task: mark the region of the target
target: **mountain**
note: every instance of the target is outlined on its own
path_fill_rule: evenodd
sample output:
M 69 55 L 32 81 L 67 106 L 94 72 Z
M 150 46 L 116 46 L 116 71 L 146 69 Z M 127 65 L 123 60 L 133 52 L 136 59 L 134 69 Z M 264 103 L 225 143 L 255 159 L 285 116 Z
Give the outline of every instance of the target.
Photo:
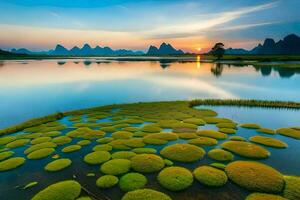
M 15 53 L 7 51 L 1 50 L 0 48 L 0 56 L 13 56 L 24 55 L 26 54 L 20 53 Z
M 181 55 L 185 53 L 181 50 L 178 50 L 173 47 L 172 45 L 164 43 L 162 43 L 159 48 L 156 47 L 151 45 L 148 50 L 146 54 L 149 55 Z

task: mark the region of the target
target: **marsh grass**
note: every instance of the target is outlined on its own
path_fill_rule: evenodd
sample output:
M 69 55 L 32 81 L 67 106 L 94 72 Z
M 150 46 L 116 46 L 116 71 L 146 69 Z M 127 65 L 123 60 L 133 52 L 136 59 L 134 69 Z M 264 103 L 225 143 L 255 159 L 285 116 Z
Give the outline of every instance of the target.
M 79 145 L 69 145 L 71 146 L 64 147 L 62 150 L 62 152 L 67 153 L 69 153 L 80 150 L 82 147 Z
M 101 145 L 97 145 L 93 147 L 93 151 L 111 151 L 113 149 L 111 145 L 107 144 L 99 144 Z
M 13 149 L 11 148 L 16 148 L 26 145 L 28 142 L 29 144 L 30 139 L 19 139 L 14 141 L 13 141 L 5 145 L 7 146 L 4 147 L 8 148 Z
M 201 130 L 197 132 L 197 135 L 201 136 L 208 137 L 216 139 L 226 139 L 227 137 L 228 136 L 224 133 L 218 131 L 212 130 Z
M 258 133 L 271 134 L 272 135 L 276 134 L 275 130 L 268 128 L 260 128 L 256 130 Z
M 273 194 L 261 193 L 253 193 L 249 195 L 248 195 L 245 200 L 289 200 L 281 196 Z
M 13 151 L 3 151 L 5 152 L 1 152 L 0 155 L 0 161 L 4 160 L 12 156 L 14 153 Z
M 126 159 L 131 160 L 132 157 L 136 156 L 136 153 L 131 151 L 119 151 L 112 154 L 112 156 L 113 159 Z
M 284 176 L 285 183 L 285 187 L 283 192 L 283 196 L 288 199 L 291 200 L 296 200 L 300 199 L 300 177 L 298 176 Z
M 135 148 L 131 150 L 137 154 L 156 154 L 157 152 L 157 150 L 153 148 Z
M 28 148 L 24 151 L 24 154 L 28 154 L 34 151 L 45 148 L 55 148 L 58 146 L 55 143 L 51 142 L 43 142 L 45 143 L 41 143 L 33 145 Z
M 188 140 L 187 143 L 190 144 L 196 145 L 199 146 L 213 146 L 218 144 L 218 141 L 216 139 L 208 137 L 204 137 L 198 136 L 198 138 Z

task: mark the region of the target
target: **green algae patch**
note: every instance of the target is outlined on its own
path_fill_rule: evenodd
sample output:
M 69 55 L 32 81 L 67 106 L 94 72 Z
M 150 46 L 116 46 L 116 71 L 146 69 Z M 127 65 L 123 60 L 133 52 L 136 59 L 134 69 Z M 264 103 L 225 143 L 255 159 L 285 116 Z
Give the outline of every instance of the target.
M 70 137 L 66 136 L 60 136 L 55 138 L 54 139 L 53 137 L 52 142 L 58 145 L 63 145 L 71 142 L 72 140 Z
M 129 151 L 118 151 L 120 152 L 116 152 L 112 154 L 112 158 L 115 159 L 127 159 L 129 160 L 136 155 L 136 153 Z
M 101 138 L 97 140 L 96 141 L 101 144 L 106 144 L 114 140 L 115 139 L 108 137 L 104 137 L 106 138 Z
M 276 132 L 278 134 L 279 134 L 289 137 L 300 140 L 300 131 L 295 129 L 289 128 L 279 128 L 281 129 L 277 129 Z
M 219 161 L 232 161 L 234 158 L 233 154 L 225 150 L 221 149 L 213 149 L 208 152 L 208 157 L 210 157 L 212 159 Z
M 161 170 L 165 165 L 164 161 L 160 156 L 152 154 L 139 154 L 131 158 L 131 165 L 134 170 L 138 172 L 145 173 L 151 173 L 156 172 Z
M 172 200 L 169 196 L 161 192 L 150 189 L 139 189 L 137 190 L 131 191 L 125 194 L 122 198 L 122 200 Z
M 105 162 L 109 160 L 110 160 L 111 156 L 111 154 L 109 152 L 105 151 L 97 151 L 90 153 L 86 155 L 85 154 L 84 161 L 85 162 L 92 165 L 97 165 Z
M 113 133 L 112 134 L 112 138 L 117 139 L 128 139 L 132 137 L 134 135 L 130 132 L 126 131 L 117 131 Z
M 241 156 L 249 158 L 258 159 L 268 158 L 270 156 L 270 152 L 264 148 L 260 146 L 248 142 L 238 141 L 228 141 L 221 144 L 221 146 L 222 148 Z
M 275 130 L 268 128 L 261 128 L 256 130 L 258 133 L 271 134 L 273 135 L 276 134 Z
M 77 144 L 77 145 L 84 146 L 88 145 L 92 142 L 89 140 L 80 140 L 82 141 L 78 141 Z
M 261 136 L 254 136 L 249 139 L 252 143 L 253 142 L 267 146 L 277 148 L 286 148 L 289 146 L 286 143 L 280 140 L 273 138 Z
M 41 159 L 46 157 L 50 155 L 54 152 L 55 152 L 55 149 L 53 148 L 43 148 L 45 149 L 40 149 L 32 152 L 27 155 L 27 158 L 30 159 Z
M 99 144 L 101 145 L 97 145 L 93 147 L 93 151 L 111 151 L 113 147 L 111 145 L 107 144 Z
M 35 145 L 36 144 L 47 142 L 48 142 L 52 140 L 52 138 L 50 137 L 42 136 L 44 137 L 40 137 L 32 140 L 31 143 L 31 144 Z
M 10 157 L 15 153 L 12 151 L 3 151 L 5 152 L 1 152 L 0 155 L 0 161 L 1 161 Z
M 194 124 L 200 126 L 202 126 L 206 124 L 206 123 L 203 119 L 197 118 L 186 118 L 188 119 L 184 119 L 183 122 L 185 123 Z
M 5 145 L 17 139 L 15 136 L 8 136 L 0 138 L 0 145 Z
M 213 130 L 201 130 L 197 132 L 197 135 L 201 136 L 208 137 L 216 139 L 226 139 L 227 137 L 227 135 L 221 132 Z
M 162 131 L 162 127 L 161 129 L 158 125 L 152 124 L 146 124 L 148 125 L 144 125 L 141 129 L 142 132 L 155 133 L 161 132 Z
M 261 128 L 260 125 L 252 123 L 244 123 L 246 124 L 241 124 L 240 127 L 250 129 L 260 129 Z
M 233 136 L 229 137 L 229 140 L 236 141 L 246 141 L 246 138 L 245 138 L 241 136 Z
M 283 192 L 283 196 L 288 199 L 291 200 L 299 200 L 300 198 L 300 177 L 298 176 L 284 176 L 285 183 L 285 187 Z
M 105 188 L 110 188 L 116 185 L 119 181 L 118 177 L 111 175 L 106 175 L 99 177 L 96 182 L 96 185 L 100 188 L 107 189 Z
M 28 154 L 34 151 L 45 148 L 55 148 L 58 146 L 55 143 L 51 142 L 43 142 L 45 143 L 41 143 L 33 145 L 28 148 L 24 151 L 24 154 Z
M 213 167 L 207 166 L 202 166 L 197 168 L 192 172 L 197 180 L 201 183 L 207 186 L 214 187 L 220 187 L 226 184 L 228 179 L 227 176 L 224 171 L 217 169 Z
M 220 132 L 227 134 L 234 134 L 238 131 L 236 129 L 228 128 L 220 128 L 219 131 Z
M 71 165 L 72 161 L 70 159 L 66 159 L 62 158 L 64 159 L 58 159 L 51 162 L 46 165 L 44 169 L 47 171 L 54 172 L 62 170 L 66 168 Z
M 102 173 L 110 175 L 120 175 L 126 173 L 130 170 L 131 166 L 131 161 L 126 159 L 112 159 L 114 160 L 110 160 L 101 165 L 100 169 Z
M 200 137 L 199 135 L 199 137 L 195 139 L 191 139 L 187 141 L 189 145 L 190 144 L 200 146 L 213 146 L 218 144 L 218 141 L 216 139 L 207 137 Z
M 53 184 L 44 189 L 35 195 L 32 199 L 33 200 L 61 200 L 59 199 L 68 200 L 73 200 L 77 198 L 80 195 L 81 191 L 81 186 L 78 182 L 71 180 L 66 180 L 68 181 L 64 181 Z
M 25 162 L 25 158 L 19 157 L 12 157 L 14 158 L 10 158 L 0 162 L 0 171 L 6 171 L 14 169 L 24 164 Z
M 205 154 L 205 150 L 200 147 L 194 145 L 188 144 L 174 144 L 163 148 L 160 152 L 161 155 L 166 158 L 174 161 L 185 162 L 193 162 L 203 158 Z
M 69 145 L 71 146 L 64 147 L 62 150 L 62 152 L 67 153 L 69 153 L 80 150 L 81 148 L 81 146 L 79 145 Z
M 133 152 L 137 154 L 156 154 L 157 152 L 157 150 L 153 148 L 134 148 L 136 149 L 132 149 L 132 153 Z
M 22 189 L 24 189 L 25 190 L 30 188 L 33 187 L 39 183 L 35 181 L 33 182 L 31 182 L 25 185 Z
M 177 133 L 178 137 L 181 139 L 194 139 L 200 137 L 195 133 Z
M 279 193 L 283 190 L 284 186 L 284 180 L 283 175 L 276 170 L 271 167 L 261 163 L 252 161 L 236 161 L 231 163 L 226 166 L 225 170 L 229 179 L 238 185 L 251 191 L 263 192 L 270 193 Z
M 8 148 L 12 148 L 10 149 L 20 147 L 25 145 L 31 140 L 27 139 L 19 139 L 14 141 L 13 141 L 5 145 L 7 146 L 4 147 Z
M 218 169 L 225 170 L 226 166 L 226 164 L 220 163 L 211 163 L 210 166 Z
M 120 189 L 125 192 L 131 191 L 143 188 L 147 183 L 147 179 L 143 174 L 137 173 L 129 173 L 124 175 L 120 178 L 119 185 Z
M 289 200 L 281 196 L 272 194 L 262 193 L 253 193 L 249 195 L 248 195 L 245 200 Z
M 145 146 L 146 144 L 144 143 L 142 138 L 130 138 L 132 139 L 128 139 L 124 141 L 124 144 L 129 147 L 134 148 L 140 148 Z
M 185 189 L 192 185 L 193 181 L 193 175 L 188 169 L 181 167 L 168 167 L 164 169 L 158 174 L 157 178 L 160 185 L 167 189 L 171 191 L 180 191 Z

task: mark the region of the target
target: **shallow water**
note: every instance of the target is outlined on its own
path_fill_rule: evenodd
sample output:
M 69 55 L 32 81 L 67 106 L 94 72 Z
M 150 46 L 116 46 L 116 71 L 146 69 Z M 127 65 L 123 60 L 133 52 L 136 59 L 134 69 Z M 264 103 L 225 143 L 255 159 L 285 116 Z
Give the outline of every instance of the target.
M 300 101 L 300 70 L 292 69 L 278 68 L 274 62 L 274 67 L 258 68 L 250 65 L 242 67 L 234 63 L 230 64 L 222 64 L 204 63 L 199 61 L 178 61 L 170 59 L 162 60 L 155 58 L 151 61 L 128 59 L 105 60 L 102 58 L 78 59 L 68 60 L 37 60 L 15 61 L 0 61 L 0 128 L 17 123 L 33 117 L 41 116 L 55 112 L 116 103 L 123 103 L 143 101 L 184 100 L 198 98 L 246 98 L 287 100 Z

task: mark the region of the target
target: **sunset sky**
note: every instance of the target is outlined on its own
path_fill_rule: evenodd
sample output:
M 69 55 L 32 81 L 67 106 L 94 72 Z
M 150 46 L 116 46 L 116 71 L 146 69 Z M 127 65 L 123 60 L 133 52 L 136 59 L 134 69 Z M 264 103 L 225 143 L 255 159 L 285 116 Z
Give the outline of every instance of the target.
M 228 47 L 251 48 L 266 38 L 271 37 L 277 40 L 291 33 L 300 34 L 300 0 L 182 0 L 0 0 L 0 48 L 7 49 L 25 47 L 32 50 L 47 50 L 53 48 L 58 43 L 70 48 L 76 45 L 80 47 L 86 42 L 93 46 L 109 46 L 115 49 L 122 48 L 137 50 L 145 50 L 151 44 L 157 45 L 164 41 L 170 43 L 177 48 L 195 52 L 198 47 L 205 51 L 210 48 L 216 42 L 223 42 Z

